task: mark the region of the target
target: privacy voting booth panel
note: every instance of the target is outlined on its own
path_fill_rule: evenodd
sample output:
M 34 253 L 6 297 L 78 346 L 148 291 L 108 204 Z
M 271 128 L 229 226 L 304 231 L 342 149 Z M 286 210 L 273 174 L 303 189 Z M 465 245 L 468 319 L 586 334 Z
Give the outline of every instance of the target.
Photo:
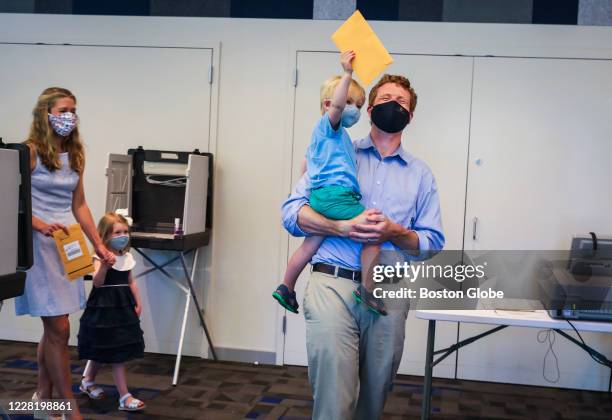
M 141 237 L 153 240 L 167 238 L 174 233 L 175 219 L 180 219 L 184 237 L 190 238 L 196 235 L 206 234 L 207 242 L 212 224 L 212 154 L 209 153 L 149 150 L 140 148 L 128 150 L 128 155 L 110 154 L 107 172 L 107 190 L 106 211 L 115 211 L 126 207 L 134 222 L 132 228 L 136 240 Z
M 31 198 L 30 200 L 29 151 L 28 146 L 17 144 L 4 145 L 0 140 L 0 175 L 1 183 L 0 218 L 3 222 L 0 226 L 0 233 L 2 240 L 0 240 L 0 301 L 18 296 L 23 293 L 26 276 L 24 270 L 32 266 Z
M 153 268 L 134 276 L 138 278 L 158 269 L 175 282 L 179 289 L 185 292 L 184 315 L 178 330 L 180 335 L 172 384 L 177 385 L 190 304 L 192 299 L 212 355 L 216 361 L 216 355 L 197 295 L 194 283 L 200 249 L 209 243 L 212 224 L 212 153 L 189 152 L 149 150 L 140 147 L 128 150 L 128 155 L 110 154 L 107 170 L 107 190 L 106 211 L 126 209 L 133 221 L 131 229 L 131 245 Z M 182 278 L 170 275 L 162 268 L 179 258 L 183 269 Z M 146 253 L 144 249 L 169 251 L 172 256 L 163 263 L 157 262 Z M 187 269 L 186 256 L 193 252 L 191 272 Z M 188 284 L 186 289 L 182 284 L 184 280 Z

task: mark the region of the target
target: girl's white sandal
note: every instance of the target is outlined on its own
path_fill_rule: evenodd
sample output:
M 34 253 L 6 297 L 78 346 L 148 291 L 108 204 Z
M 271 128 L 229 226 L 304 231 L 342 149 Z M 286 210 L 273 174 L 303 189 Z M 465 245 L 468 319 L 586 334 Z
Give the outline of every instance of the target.
M 93 382 L 87 382 L 83 380 L 79 386 L 79 390 L 83 393 L 87 395 L 90 399 L 97 400 L 104 398 L 105 394 L 104 390 Z
M 119 399 L 119 405 L 118 409 L 124 411 L 138 411 L 142 410 L 147 406 L 142 401 L 133 397 L 131 393 L 127 393 Z M 131 398 L 130 402 L 126 404 L 126 401 Z

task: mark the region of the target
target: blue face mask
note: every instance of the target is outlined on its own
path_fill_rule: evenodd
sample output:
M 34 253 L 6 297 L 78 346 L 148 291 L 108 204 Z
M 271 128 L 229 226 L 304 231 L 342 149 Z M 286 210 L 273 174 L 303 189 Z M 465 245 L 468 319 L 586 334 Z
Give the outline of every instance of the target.
M 129 242 L 129 236 L 125 235 L 120 235 L 122 236 L 118 236 L 111 238 L 109 242 L 109 246 L 115 250 L 120 251 L 121 251 L 126 248 Z
M 341 119 L 341 123 L 343 127 L 347 128 L 351 127 L 357 123 L 360 117 L 360 110 L 357 106 L 353 105 L 346 105 L 342 113 Z

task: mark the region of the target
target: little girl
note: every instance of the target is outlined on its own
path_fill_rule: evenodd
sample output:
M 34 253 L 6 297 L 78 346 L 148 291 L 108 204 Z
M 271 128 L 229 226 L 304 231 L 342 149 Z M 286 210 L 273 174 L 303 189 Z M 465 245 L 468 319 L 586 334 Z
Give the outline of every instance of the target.
M 127 388 L 124 362 L 136 358 L 142 358 L 144 351 L 143 331 L 140 327 L 139 316 L 142 308 L 138 288 L 132 277 L 131 270 L 135 264 L 133 257 L 128 251 L 129 241 L 129 225 L 126 218 L 116 213 L 106 213 L 98 223 L 98 232 L 103 242 L 115 255 L 117 261 L 111 266 L 94 257 L 93 288 L 87 302 L 86 308 L 80 320 L 78 340 L 79 359 L 90 360 L 86 369 L 79 389 L 93 399 L 101 399 L 105 392 L 95 384 L 95 376 L 103 363 L 112 364 L 113 378 L 120 396 L 118 409 L 126 411 L 137 411 L 145 408 L 145 404 L 131 395 Z

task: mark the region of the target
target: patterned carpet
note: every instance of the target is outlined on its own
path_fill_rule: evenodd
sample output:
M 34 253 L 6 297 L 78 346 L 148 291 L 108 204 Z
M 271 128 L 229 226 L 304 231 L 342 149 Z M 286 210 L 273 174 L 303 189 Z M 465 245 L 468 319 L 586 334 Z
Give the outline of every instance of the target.
M 131 419 L 268 419 L 301 420 L 311 418 L 312 401 L 305 367 L 283 367 L 225 362 L 213 362 L 191 357 L 183 357 L 178 387 L 171 387 L 171 379 L 175 360 L 173 356 L 152 354 L 147 354 L 145 358 L 128 364 L 128 383 L 133 394 L 147 403 L 146 412 L 138 414 L 127 414 L 117 410 L 117 394 L 113 384 L 110 369 L 102 369 L 97 382 L 105 389 L 107 397 L 99 401 L 90 401 L 82 395 L 77 398 L 86 419 L 122 418 Z M 442 379 L 434 381 L 432 405 L 432 419 L 612 419 L 612 398 L 604 393 Z M 36 383 L 36 345 L 31 343 L 0 341 L 0 399 L 30 399 Z M 384 420 L 419 419 L 422 393 L 422 377 L 398 376 L 384 411 Z M 77 361 L 74 347 L 72 351 L 73 363 L 72 368 L 74 383 L 78 383 L 84 364 Z M 11 419 L 32 419 L 30 415 Z

